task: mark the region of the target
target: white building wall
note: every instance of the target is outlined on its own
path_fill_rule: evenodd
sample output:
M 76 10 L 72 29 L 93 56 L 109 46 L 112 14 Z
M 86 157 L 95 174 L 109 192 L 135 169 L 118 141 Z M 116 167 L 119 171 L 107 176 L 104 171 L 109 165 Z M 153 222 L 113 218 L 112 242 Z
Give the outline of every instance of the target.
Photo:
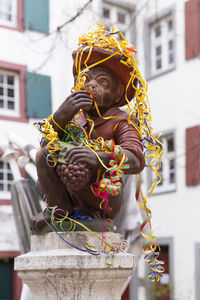
M 77 47 L 79 35 L 87 31 L 88 27 L 97 22 L 97 23 L 102 22 L 101 11 L 102 4 L 101 0 L 94 0 L 80 16 L 62 28 L 61 33 L 54 33 L 58 27 L 76 15 L 77 11 L 87 3 L 87 1 L 79 0 L 70 1 L 60 0 L 56 1 L 50 0 L 50 34 L 49 36 L 33 31 L 27 30 L 24 32 L 0 28 L 0 38 L 3 42 L 1 48 L 0 60 L 12 63 L 26 65 L 28 71 L 51 76 L 52 88 L 52 109 L 54 112 L 69 94 L 74 84 L 72 73 L 72 59 L 71 54 Z M 20 132 L 22 132 L 24 137 L 29 141 L 35 144 L 38 144 L 38 135 L 32 124 L 34 120 L 30 119 L 28 124 L 17 122 L 4 121 L 0 120 L 0 125 L 2 129 L 1 136 L 5 138 L 8 130 Z M 130 0 L 127 2 L 134 3 Z
M 81 22 L 76 21 L 63 28 L 62 33 L 51 33 L 56 31 L 57 27 L 61 25 L 77 13 L 77 9 L 83 6 L 88 1 L 68 1 L 58 0 L 56 1 L 50 0 L 50 23 L 49 36 L 33 31 L 28 30 L 21 32 L 4 28 L 0 28 L 1 49 L 0 56 L 0 61 L 28 66 L 26 71 L 47 75 L 51 77 L 52 98 L 52 110 L 55 111 L 57 107 L 61 104 L 70 92 L 73 85 L 72 68 L 72 61 L 71 54 L 73 49 L 76 49 L 80 30 L 84 28 Z M 36 147 L 38 148 L 39 144 L 40 136 L 33 126 L 34 119 L 29 119 L 28 123 L 3 120 L 0 119 L 0 147 L 6 148 L 8 132 L 16 133 L 17 135 L 21 136 Z M 12 206 L 2 205 L 0 207 L 0 229 L 1 227 L 0 251 L 14 251 L 19 250 L 16 231 L 12 214 Z M 89 26 L 91 17 L 87 17 L 87 23 L 85 20 L 85 29 Z M 5 195 L 0 192 L 0 199 L 6 199 Z M 82 20 L 87 16 L 82 16 Z
M 185 185 L 185 128 L 197 125 L 199 120 L 200 103 L 199 99 L 200 91 L 198 76 L 200 69 L 199 57 L 190 61 L 185 61 L 184 20 L 184 0 L 171 0 L 133 1 L 129 0 L 130 4 L 137 3 L 136 19 L 136 48 L 138 52 L 137 56 L 142 74 L 145 76 L 144 25 L 145 20 L 155 15 L 164 9 L 173 6 L 175 7 L 176 38 L 176 66 L 175 70 L 151 80 L 148 83 L 148 93 L 151 104 L 154 132 L 164 132 L 169 129 L 175 129 L 176 137 L 176 160 L 177 180 L 175 192 L 155 195 L 149 201 L 152 210 L 155 233 L 158 238 L 173 237 L 174 241 L 174 287 L 176 300 L 194 300 L 194 277 L 195 271 L 194 244 L 200 240 L 197 230 L 200 226 L 200 218 L 198 218 L 200 186 L 189 188 Z M 38 70 L 42 74 L 50 75 L 52 79 L 52 90 L 53 112 L 58 107 L 70 92 L 71 87 L 73 86 L 71 53 L 76 47 L 79 34 L 84 32 L 93 21 L 101 22 L 101 0 L 94 0 L 87 10 L 73 22 L 64 27 L 61 34 L 55 39 L 56 34 L 52 34 L 48 37 L 36 32 L 26 31 L 24 33 L 0 28 L 0 40 L 5 42 L 1 44 L 0 60 L 20 64 L 26 65 L 31 72 Z M 84 5 L 86 1 L 77 0 L 71 1 L 59 0 L 55 1 L 50 0 L 50 32 L 52 32 L 77 12 L 77 8 Z M 34 145 L 38 145 L 39 136 L 32 125 L 33 119 L 28 124 L 17 122 L 4 121 L 0 120 L 1 131 L 0 140 L 5 139 L 8 130 L 23 136 Z M 13 223 L 11 222 L 6 224 L 8 232 L 13 232 L 12 243 L 5 244 L 1 238 L 0 250 L 17 250 L 16 234 L 13 228 Z M 140 260 L 139 277 L 143 276 L 144 262 Z M 138 294 L 138 300 L 144 300 L 144 290 L 140 288 Z M 2 206 L 0 211 L 6 211 L 6 207 Z M 0 228 L 4 225 L 0 217 Z
M 14 64 L 25 65 L 28 71 L 50 76 L 51 80 L 52 104 L 52 111 L 54 112 L 69 94 L 74 84 L 72 73 L 72 53 L 77 47 L 79 35 L 87 31 L 88 27 L 94 23 L 101 21 L 101 10 L 102 4 L 100 0 L 94 0 L 81 15 L 67 25 L 63 27 L 61 31 L 56 33 L 56 29 L 77 14 L 77 12 L 89 1 L 77 0 L 70 1 L 62 0 L 50 0 L 49 23 L 49 29 L 50 35 L 46 35 L 35 31 L 27 30 L 23 32 L 0 27 L 0 38 L 1 42 L 0 61 Z M 0 148 L 6 149 L 8 141 L 7 138 L 9 131 L 23 137 L 27 142 L 33 144 L 37 149 L 39 145 L 40 135 L 33 126 L 34 119 L 29 119 L 28 123 L 5 120 L 0 120 Z M 1 236 L 0 243 L 0 251 L 14 251 L 19 250 L 16 231 L 12 214 L 12 206 L 0 205 L 0 219 Z M 0 192 L 0 199 L 10 199 L 10 196 Z
M 153 16 L 158 15 L 164 10 L 170 6 L 174 6 L 175 18 L 176 37 L 175 41 L 176 45 L 176 68 L 172 71 L 148 81 L 148 93 L 152 111 L 153 126 L 155 133 L 164 132 L 173 129 L 175 130 L 176 172 L 176 192 L 153 195 L 149 200 L 150 206 L 152 210 L 152 222 L 155 229 L 155 235 L 159 238 L 166 238 L 173 237 L 174 243 L 173 251 L 174 287 L 175 299 L 179 300 L 195 300 L 195 243 L 200 242 L 198 231 L 200 224 L 199 212 L 200 206 L 199 200 L 200 190 L 200 186 L 190 187 L 186 187 L 186 176 L 185 172 L 186 160 L 185 153 L 186 149 L 185 144 L 185 132 L 186 128 L 199 125 L 199 119 L 200 103 L 199 99 L 200 91 L 199 79 L 200 67 L 199 57 L 186 62 L 185 57 L 185 0 L 173 1 L 160 1 L 150 1 L 150 3 L 141 13 L 137 19 L 137 45 L 139 60 L 144 75 L 145 75 L 144 26 L 144 21 Z M 139 300 L 145 299 L 143 296 L 139 296 Z M 141 1 L 141 7 L 146 1 Z M 138 272 L 142 277 L 144 272 Z M 140 261 L 141 265 L 144 262 Z M 141 270 L 144 267 L 140 266 Z
M 3 251 L 18 251 L 19 249 L 18 241 L 17 236 L 13 215 L 12 206 L 5 206 L 1 205 L 0 208 L 0 252 Z

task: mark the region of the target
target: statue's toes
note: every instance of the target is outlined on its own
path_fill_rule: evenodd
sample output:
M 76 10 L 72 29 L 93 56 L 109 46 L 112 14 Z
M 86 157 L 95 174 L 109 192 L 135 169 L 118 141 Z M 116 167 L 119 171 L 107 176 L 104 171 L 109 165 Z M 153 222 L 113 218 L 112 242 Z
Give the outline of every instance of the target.
M 37 215 L 32 217 L 31 220 L 30 224 L 30 228 L 32 231 L 33 232 L 37 232 L 38 230 L 38 228 L 39 230 L 41 226 L 40 225 L 41 223 L 45 223 L 44 221 L 43 212 L 38 214 Z
M 32 232 L 34 232 L 35 224 L 35 220 L 34 216 L 31 220 L 30 224 L 30 228 Z

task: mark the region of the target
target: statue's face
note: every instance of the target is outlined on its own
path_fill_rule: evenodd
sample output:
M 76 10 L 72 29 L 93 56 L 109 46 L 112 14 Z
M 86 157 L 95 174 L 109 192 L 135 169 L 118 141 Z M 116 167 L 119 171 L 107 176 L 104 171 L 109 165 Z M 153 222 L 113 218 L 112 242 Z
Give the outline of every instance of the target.
M 98 66 L 98 67 L 91 68 L 88 72 L 84 74 L 85 76 L 85 87 L 92 87 L 93 91 L 94 98 L 97 104 L 97 106 L 102 110 L 100 111 L 105 111 L 115 105 L 119 97 L 119 92 L 117 87 L 118 87 L 120 83 L 116 77 L 104 67 L 102 67 Z

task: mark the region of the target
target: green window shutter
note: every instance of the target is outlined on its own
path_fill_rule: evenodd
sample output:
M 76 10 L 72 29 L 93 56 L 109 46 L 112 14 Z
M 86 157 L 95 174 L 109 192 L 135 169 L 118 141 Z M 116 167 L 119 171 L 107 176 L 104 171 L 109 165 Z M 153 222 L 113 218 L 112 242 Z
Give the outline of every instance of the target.
M 24 0 L 24 24 L 27 29 L 44 33 L 49 33 L 49 0 Z
M 51 97 L 51 79 L 49 76 L 26 72 L 26 90 L 27 112 L 27 116 L 31 118 L 44 118 L 51 114 L 52 110 Z
M 13 268 L 11 260 L 4 259 L 6 260 L 1 259 L 0 262 L 0 300 L 12 300 L 12 268 Z

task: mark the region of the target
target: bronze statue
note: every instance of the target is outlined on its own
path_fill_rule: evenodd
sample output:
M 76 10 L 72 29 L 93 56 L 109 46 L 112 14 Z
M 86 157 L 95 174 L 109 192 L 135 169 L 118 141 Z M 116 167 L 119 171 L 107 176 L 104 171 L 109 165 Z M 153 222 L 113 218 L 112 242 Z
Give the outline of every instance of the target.
M 131 117 L 132 124 L 128 123 L 129 114 L 119 108 L 126 104 L 126 97 L 130 100 L 134 97 L 137 80 L 134 80 L 134 85 L 127 85 L 131 79 L 130 71 L 133 75 L 134 70 L 121 62 L 122 58 L 120 54 L 113 55 L 112 58 L 109 50 L 95 46 L 97 47 L 85 49 L 81 55 L 82 60 L 79 66 L 81 71 L 81 75 L 84 81 L 80 90 L 73 91 L 65 100 L 53 115 L 50 122 L 54 129 L 58 134 L 60 140 L 62 140 L 65 133 L 65 127 L 68 123 L 73 121 L 78 112 L 81 110 L 87 114 L 89 120 L 92 120 L 94 127 L 91 134 L 91 141 L 101 137 L 105 140 L 114 140 L 115 145 L 119 145 L 126 156 L 128 160 L 129 168 L 123 171 L 126 174 L 136 174 L 141 172 L 145 165 L 143 150 L 141 139 L 137 130 L 133 124 L 135 124 L 134 118 Z M 98 151 L 97 154 L 88 147 L 78 144 L 65 152 L 64 157 L 66 164 L 57 163 L 56 167 L 52 167 L 47 164 L 47 142 L 43 139 L 41 143 L 41 148 L 37 154 L 36 161 L 38 176 L 38 189 L 42 191 L 43 198 L 46 199 L 50 207 L 56 206 L 68 212 L 72 217 L 75 211 L 78 215 L 99 219 L 103 216 L 103 212 L 99 205 L 101 200 L 95 196 L 91 189 L 91 184 L 96 181 L 97 171 L 100 170 L 102 175 L 105 171 L 105 166 L 109 167 L 110 155 L 104 151 Z M 113 219 L 121 212 L 123 192 L 116 195 L 110 195 L 108 208 L 105 213 L 105 218 Z M 31 228 L 35 232 L 39 231 L 46 225 L 42 213 L 32 218 Z M 80 48 L 73 53 L 74 64 L 73 69 L 75 84 L 80 80 L 80 73 L 77 69 L 77 56 L 80 56 Z M 82 126 L 88 134 L 90 129 L 86 121 Z M 50 222 L 50 214 L 47 209 L 45 212 L 45 218 Z M 92 94 L 88 92 L 89 88 L 92 92 Z M 98 61 L 102 62 L 95 65 Z

